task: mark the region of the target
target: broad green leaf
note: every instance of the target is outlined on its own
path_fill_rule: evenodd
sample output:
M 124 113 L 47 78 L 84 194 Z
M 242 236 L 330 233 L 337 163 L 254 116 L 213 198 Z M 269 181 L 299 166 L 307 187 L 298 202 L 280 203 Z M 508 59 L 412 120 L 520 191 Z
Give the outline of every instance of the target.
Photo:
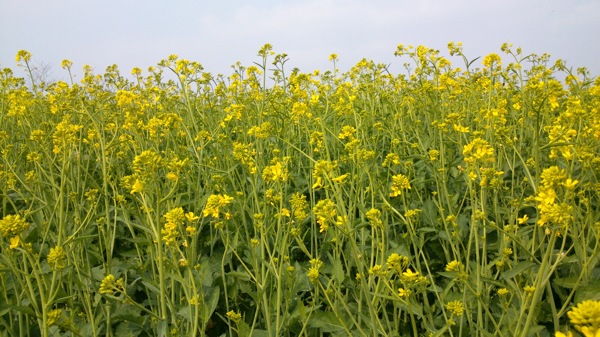
M 586 300 L 593 300 L 600 301 L 600 280 L 595 280 L 588 285 L 578 288 L 575 293 L 574 302 L 579 303 Z
M 557 285 L 564 288 L 571 289 L 575 288 L 578 284 L 578 281 L 579 277 L 577 276 L 569 276 L 567 277 L 554 279 L 553 282 Z
M 220 288 L 218 287 L 212 287 L 206 292 L 204 300 L 205 306 L 204 304 L 203 311 L 203 318 L 205 322 L 209 319 L 215 310 L 218 304 L 220 292 Z
M 502 279 L 507 280 L 512 278 L 530 268 L 534 266 L 535 266 L 535 264 L 531 262 L 527 261 L 523 261 L 518 263 L 509 270 L 502 273 Z
M 325 312 L 319 310 L 312 314 L 311 318 L 308 324 L 309 327 L 320 329 L 321 332 L 339 334 L 341 334 L 345 332 L 344 326 L 335 315 L 333 312 Z

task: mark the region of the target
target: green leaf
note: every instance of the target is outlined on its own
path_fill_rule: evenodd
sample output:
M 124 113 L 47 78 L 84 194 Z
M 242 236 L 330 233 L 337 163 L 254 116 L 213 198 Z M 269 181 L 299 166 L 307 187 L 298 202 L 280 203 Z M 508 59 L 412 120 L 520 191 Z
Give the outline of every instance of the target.
M 33 309 L 29 307 L 25 306 L 13 305 L 8 305 L 7 308 L 35 317 L 35 313 Z
M 516 264 L 514 267 L 507 271 L 502 274 L 502 278 L 505 280 L 511 279 L 512 278 L 530 268 L 534 266 L 535 266 L 535 264 L 531 262 L 527 261 L 523 261 Z
M 230 277 L 238 278 L 243 281 L 250 281 L 251 279 L 250 275 L 247 274 L 249 273 L 236 271 L 232 271 L 227 273 L 227 276 Z
M 322 332 L 328 333 L 339 334 L 344 333 L 345 331 L 344 327 L 336 316 L 333 312 L 325 312 L 319 310 L 312 315 L 310 320 L 308 324 L 309 327 L 318 329 Z
M 251 335 L 253 337 L 270 337 L 267 330 L 263 330 L 257 329 L 258 330 L 254 330 Z
M 220 292 L 220 287 L 211 287 L 206 293 L 204 299 L 205 304 L 203 308 L 203 319 L 206 323 L 215 310 L 218 304 Z
M 122 336 L 133 337 L 138 336 L 141 332 L 142 334 L 143 330 L 141 326 L 136 324 L 133 324 L 129 322 L 122 322 L 122 323 L 118 325 L 115 331 L 115 335 L 118 336 Z
M 564 288 L 571 289 L 575 288 L 578 284 L 578 276 L 567 276 L 569 277 L 560 278 L 556 278 L 553 282 L 557 285 Z
M 344 279 L 345 275 L 343 269 L 341 261 L 339 259 L 335 259 L 330 255 L 332 254 L 328 254 L 330 258 L 330 261 L 332 261 L 332 269 L 331 271 L 332 275 L 332 279 L 336 282 L 341 284 Z
M 600 280 L 595 280 L 585 287 L 581 287 L 576 290 L 574 299 L 575 303 L 579 303 L 586 300 L 595 300 L 600 301 Z

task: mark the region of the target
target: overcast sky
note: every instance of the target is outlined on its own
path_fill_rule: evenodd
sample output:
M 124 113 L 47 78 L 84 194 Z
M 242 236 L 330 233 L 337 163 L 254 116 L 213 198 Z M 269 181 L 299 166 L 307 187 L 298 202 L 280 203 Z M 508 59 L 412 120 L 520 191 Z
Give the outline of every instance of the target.
M 574 68 L 586 66 L 595 77 L 600 72 L 600 0 L 425 0 L 419 1 L 397 0 L 258 0 L 135 0 L 0 0 L 0 67 L 16 69 L 15 54 L 21 49 L 31 51 L 34 61 L 52 65 L 52 78 L 60 79 L 65 75 L 59 64 L 64 59 L 73 60 L 76 70 L 89 63 L 97 73 L 103 73 L 108 65 L 117 64 L 122 73 L 129 73 L 133 67 L 147 68 L 172 54 L 201 63 L 208 72 L 230 74 L 232 64 L 238 61 L 247 66 L 258 60 L 257 52 L 264 43 L 272 43 L 275 53 L 287 53 L 289 57 L 288 68 L 297 67 L 306 72 L 316 69 L 332 69 L 327 57 L 332 53 L 339 54 L 338 68 L 344 71 L 363 58 L 371 59 L 378 63 L 390 64 L 393 71 L 400 72 L 406 60 L 392 56 L 398 44 L 424 45 L 447 53 L 447 42 L 463 42 L 466 55 L 471 59 L 494 52 L 499 53 L 507 63 L 511 60 L 499 51 L 503 41 L 522 47 L 524 53 L 551 54 L 553 60 L 561 58 Z M 452 59 L 454 66 L 462 66 L 460 59 Z

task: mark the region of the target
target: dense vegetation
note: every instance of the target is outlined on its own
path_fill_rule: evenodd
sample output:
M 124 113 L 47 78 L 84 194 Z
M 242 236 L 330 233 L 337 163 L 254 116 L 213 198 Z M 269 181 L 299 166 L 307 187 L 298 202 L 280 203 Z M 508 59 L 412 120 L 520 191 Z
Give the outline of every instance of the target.
M 29 52 L 21 51 L 16 57 L 29 79 L 17 78 L 9 68 L 0 72 L 0 336 L 505 336 L 596 335 L 600 328 L 600 79 L 591 78 L 584 68 L 573 73 L 562 60 L 550 65 L 548 55 L 529 55 L 503 44 L 504 58 L 491 53 L 480 60 L 481 68 L 463 54 L 461 44 L 449 43 L 449 52 L 464 68 L 455 67 L 435 49 L 398 46 L 398 62 L 406 62 L 406 74 L 391 75 L 385 66 L 364 59 L 344 73 L 336 68 L 337 55 L 331 55 L 332 71 L 306 73 L 286 69 L 287 55 L 273 53 L 269 44 L 259 50 L 259 61 L 253 66 L 234 65 L 231 76 L 213 76 L 196 63 L 170 56 L 144 74 L 137 68 L 124 77 L 115 65 L 96 75 L 88 65 L 79 81 L 36 82 Z M 66 59 L 61 66 L 71 75 L 72 63 Z

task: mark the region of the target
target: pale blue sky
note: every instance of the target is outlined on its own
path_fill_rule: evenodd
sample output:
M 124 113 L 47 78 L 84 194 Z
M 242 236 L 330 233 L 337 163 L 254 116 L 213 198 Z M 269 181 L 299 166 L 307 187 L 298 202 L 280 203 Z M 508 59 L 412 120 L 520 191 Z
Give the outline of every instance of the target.
M 70 59 L 79 70 L 85 64 L 91 64 L 97 73 L 103 73 L 107 65 L 116 64 L 124 74 L 136 66 L 145 69 L 172 54 L 201 63 L 208 72 L 230 74 L 230 65 L 238 61 L 247 66 L 258 60 L 257 51 L 265 43 L 272 43 L 275 52 L 289 54 L 288 70 L 297 66 L 303 71 L 332 69 L 327 57 L 332 53 L 338 53 L 340 60 L 338 67 L 344 71 L 364 57 L 379 63 L 391 64 L 392 71 L 400 72 L 406 59 L 397 59 L 393 54 L 398 44 L 424 45 L 447 53 L 447 42 L 463 41 L 465 52 L 470 59 L 496 51 L 509 63 L 508 57 L 500 53 L 500 45 L 506 41 L 522 47 L 525 53 L 550 53 L 553 59 L 561 58 L 574 68 L 585 66 L 595 75 L 600 75 L 600 0 L 427 0 L 419 1 L 397 0 L 281 0 L 244 1 L 240 0 L 144 0 L 0 0 L 0 67 L 16 68 L 14 58 L 18 50 L 25 49 L 32 53 L 35 61 L 52 65 L 54 78 L 63 78 L 64 72 L 60 67 L 61 60 Z M 458 59 L 451 59 L 456 66 L 462 66 Z

